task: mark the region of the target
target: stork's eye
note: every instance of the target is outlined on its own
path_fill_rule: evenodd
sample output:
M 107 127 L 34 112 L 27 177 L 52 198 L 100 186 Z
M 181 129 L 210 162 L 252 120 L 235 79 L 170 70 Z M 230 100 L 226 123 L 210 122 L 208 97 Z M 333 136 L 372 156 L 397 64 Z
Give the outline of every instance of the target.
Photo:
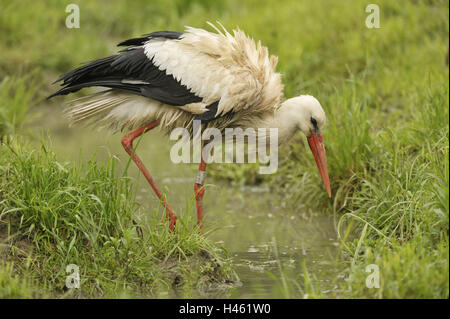
M 316 119 L 315 120 L 312 116 L 310 120 L 313 125 L 315 129 L 318 129 L 318 125 Z

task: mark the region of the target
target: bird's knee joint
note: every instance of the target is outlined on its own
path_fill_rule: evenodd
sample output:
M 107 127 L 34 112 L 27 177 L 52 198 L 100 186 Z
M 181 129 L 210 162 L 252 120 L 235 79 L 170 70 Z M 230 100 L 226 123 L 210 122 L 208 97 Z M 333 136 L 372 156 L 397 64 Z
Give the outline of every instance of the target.
M 129 137 L 126 137 L 126 136 L 122 138 L 121 142 L 123 146 L 126 150 L 130 150 L 132 147 L 132 143 L 131 139 L 127 138 Z

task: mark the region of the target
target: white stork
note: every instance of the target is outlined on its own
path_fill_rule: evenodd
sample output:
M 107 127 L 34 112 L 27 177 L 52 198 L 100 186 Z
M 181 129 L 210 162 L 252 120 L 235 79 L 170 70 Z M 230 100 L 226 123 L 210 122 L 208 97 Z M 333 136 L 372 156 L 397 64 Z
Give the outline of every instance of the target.
M 70 94 L 86 87 L 99 86 L 109 89 L 75 100 L 68 112 L 69 117 L 73 123 L 84 121 L 97 125 L 106 125 L 114 129 L 129 129 L 133 131 L 122 138 L 122 145 L 135 162 L 166 209 L 166 217 L 170 218 L 170 229 L 174 229 L 176 217 L 171 206 L 165 200 L 150 174 L 133 150 L 133 140 L 157 126 L 168 132 L 177 127 L 192 129 L 193 119 L 201 120 L 202 125 L 219 128 L 223 133 L 225 128 L 277 128 L 279 141 L 284 142 L 300 129 L 306 136 L 327 192 L 331 195 L 322 131 L 326 118 L 320 103 L 312 96 L 304 95 L 284 100 L 280 74 L 276 72 L 277 57 L 269 56 L 267 48 L 255 42 L 238 29 L 231 34 L 222 27 L 223 32 L 210 23 L 217 33 L 209 32 L 202 29 L 187 27 L 184 33 L 171 31 L 154 32 L 139 38 L 133 38 L 117 45 L 128 47 L 115 55 L 90 62 L 61 76 L 55 83 L 62 81 L 62 89 L 48 97 Z M 203 210 L 202 206 L 206 161 L 202 156 L 194 186 L 198 223 L 202 227 Z

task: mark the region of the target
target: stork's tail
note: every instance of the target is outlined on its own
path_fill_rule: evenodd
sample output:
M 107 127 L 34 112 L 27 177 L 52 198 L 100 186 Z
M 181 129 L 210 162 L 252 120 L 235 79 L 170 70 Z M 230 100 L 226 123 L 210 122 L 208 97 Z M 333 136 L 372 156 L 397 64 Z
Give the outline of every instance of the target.
M 92 119 L 105 118 L 112 109 L 128 101 L 130 97 L 124 94 L 118 94 L 112 90 L 105 90 L 100 92 L 99 92 L 76 99 L 72 100 L 68 102 L 69 108 L 65 112 L 71 123 L 74 124 L 83 121 L 90 123 Z

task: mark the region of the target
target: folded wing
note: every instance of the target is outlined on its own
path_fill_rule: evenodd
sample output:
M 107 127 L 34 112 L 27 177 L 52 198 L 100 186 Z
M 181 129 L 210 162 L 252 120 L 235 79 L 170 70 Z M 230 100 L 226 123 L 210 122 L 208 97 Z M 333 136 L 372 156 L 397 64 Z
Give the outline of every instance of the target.
M 230 112 L 237 112 L 250 109 L 255 112 L 271 112 L 278 106 L 282 97 L 282 86 L 279 73 L 275 73 L 276 57 L 269 57 L 267 48 L 257 45 L 240 30 L 235 31 L 233 36 L 226 31 L 214 33 L 188 27 L 185 33 L 170 31 L 156 32 L 122 42 L 119 46 L 129 46 L 116 55 L 90 62 L 61 76 L 56 82 L 61 82 L 62 88 L 50 96 L 65 95 L 86 87 L 100 86 L 143 96 L 171 106 L 177 106 L 188 112 L 196 113 L 196 118 L 206 121 L 210 121 Z

